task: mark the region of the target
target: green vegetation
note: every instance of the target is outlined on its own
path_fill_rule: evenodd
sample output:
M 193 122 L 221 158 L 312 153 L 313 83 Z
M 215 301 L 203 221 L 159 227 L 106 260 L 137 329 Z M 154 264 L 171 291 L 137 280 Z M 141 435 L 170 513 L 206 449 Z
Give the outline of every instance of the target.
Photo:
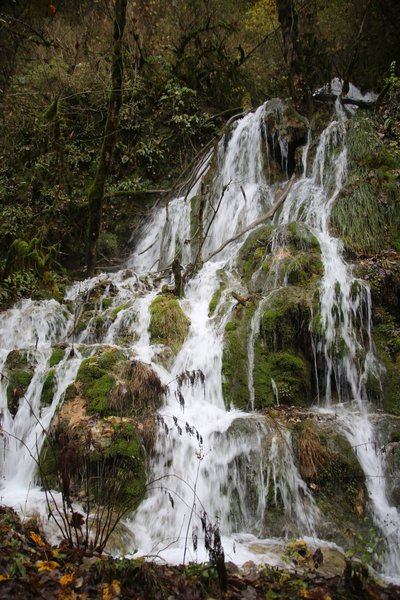
M 55 377 L 55 369 L 50 369 L 47 374 L 43 385 L 41 397 L 41 404 L 45 406 L 49 406 L 52 402 L 54 394 L 56 382 Z
M 54 367 L 58 365 L 64 357 L 65 351 L 64 347 L 57 346 L 53 348 L 49 363 L 50 367 Z
M 151 343 L 156 344 L 163 344 L 170 347 L 174 354 L 178 353 L 188 333 L 190 322 L 184 313 L 181 307 L 178 299 L 171 294 L 164 294 L 156 296 L 150 307 L 151 318 L 149 327 Z
M 260 409 L 277 404 L 272 387 L 272 381 L 273 379 L 277 387 L 279 403 L 285 405 L 306 405 L 310 403 L 311 377 L 310 366 L 306 360 L 297 353 L 283 352 L 267 352 L 259 340 L 255 345 L 254 378 L 255 408 Z
M 18 409 L 20 399 L 25 395 L 33 376 L 32 371 L 20 370 L 16 370 L 11 373 L 8 379 L 7 394 L 7 405 L 10 412 L 14 417 Z
M 254 309 L 253 305 L 246 307 L 238 305 L 234 310 L 231 316 L 231 320 L 227 323 L 225 328 L 224 343 L 222 362 L 222 385 L 225 404 L 229 409 L 231 405 L 244 410 L 250 409 L 249 404 L 250 398 L 248 384 L 248 341 L 250 320 Z
M 75 384 L 75 393 L 80 395 L 88 401 L 88 407 L 87 409 L 90 414 L 98 414 L 102 416 L 107 416 L 113 414 L 111 406 L 111 393 L 116 385 L 115 369 L 117 368 L 118 364 L 126 360 L 124 353 L 114 348 L 103 347 L 95 355 L 83 361 L 80 366 Z M 74 392 L 73 388 L 67 392 L 71 396 Z
M 400 248 L 398 233 L 400 222 L 400 196 L 397 183 L 397 172 L 400 156 L 398 148 L 384 143 L 379 135 L 378 124 L 360 110 L 350 123 L 347 139 L 349 158 L 349 175 L 346 185 L 335 204 L 332 215 L 332 222 L 338 235 L 343 239 L 346 250 L 354 254 L 371 254 L 380 252 L 388 248 Z

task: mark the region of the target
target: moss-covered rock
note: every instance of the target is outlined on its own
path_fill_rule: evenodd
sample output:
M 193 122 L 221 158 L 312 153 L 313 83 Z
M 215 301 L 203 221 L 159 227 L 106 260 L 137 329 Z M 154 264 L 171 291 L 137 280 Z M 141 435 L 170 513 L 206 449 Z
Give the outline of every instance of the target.
M 52 402 L 56 385 L 55 369 L 53 368 L 48 371 L 48 372 L 44 381 L 42 389 L 41 398 L 41 404 L 45 406 L 49 406 Z
M 177 298 L 171 294 L 163 294 L 155 297 L 150 307 L 150 312 L 151 316 L 149 328 L 151 343 L 156 344 L 162 344 L 171 348 L 176 355 L 181 348 L 188 333 L 190 322 L 184 313 Z
M 55 346 L 52 351 L 52 352 L 49 363 L 50 367 L 54 367 L 58 365 L 64 357 L 65 352 L 65 348 L 62 346 Z
M 80 496 L 88 497 L 92 502 L 109 506 L 114 510 L 134 510 L 143 497 L 146 485 L 146 454 L 152 452 L 155 435 L 155 414 L 167 391 L 151 366 L 134 360 L 127 360 L 123 352 L 113 347 L 104 347 L 97 350 L 95 354 L 82 362 L 75 381 L 67 388 L 63 403 L 52 423 L 49 436 L 43 446 L 40 456 L 38 474 L 44 485 L 62 489 L 73 498 Z M 52 380 L 50 371 L 48 377 L 50 387 Z
M 319 241 L 305 224 L 293 222 L 286 226 L 281 226 L 277 229 L 270 225 L 261 227 L 250 234 L 241 249 L 238 261 L 238 267 L 241 275 L 251 291 L 267 291 L 281 284 L 286 277 L 288 285 L 303 285 L 309 287 L 317 282 L 323 273 L 323 265 L 321 259 Z M 275 238 L 275 244 L 274 255 L 270 252 Z
M 39 459 L 38 477 L 45 487 L 61 488 L 66 499 L 72 499 L 82 495 L 97 504 L 107 506 L 116 511 L 134 510 L 143 498 L 146 486 L 146 473 L 145 452 L 137 426 L 133 420 L 110 417 L 103 419 L 94 426 L 82 406 L 78 418 L 77 411 L 70 412 L 70 405 L 66 405 L 61 411 L 52 427 L 51 431 L 42 448 Z
M 248 358 L 248 343 L 249 329 L 251 317 L 254 311 L 254 304 L 250 303 L 245 307 L 239 304 L 233 311 L 231 315 L 231 320 L 226 324 L 224 336 L 224 344 L 222 360 L 222 386 L 225 403 L 228 408 L 232 405 L 238 408 L 245 410 L 249 409 L 250 397 L 248 383 L 248 371 L 249 367 Z
M 104 416 L 113 414 L 111 406 L 111 392 L 116 386 L 116 368 L 118 364 L 123 362 L 127 359 L 123 352 L 114 348 L 104 347 L 97 351 L 95 355 L 83 361 L 79 369 L 75 383 L 75 387 L 79 392 L 88 402 L 88 412 L 92 414 L 98 414 Z
M 13 417 L 18 410 L 20 399 L 24 397 L 26 393 L 33 376 L 33 372 L 26 370 L 17 370 L 12 372 L 8 378 L 7 395 L 7 407 Z
M 315 394 L 315 387 L 310 325 L 313 312 L 318 309 L 312 305 L 317 301 L 313 296 L 313 289 L 300 286 L 288 286 L 280 289 L 270 296 L 266 304 L 266 308 L 261 316 L 259 336 L 255 338 L 254 351 L 254 404 L 257 410 L 277 403 L 276 390 L 278 395 L 278 401 L 283 404 L 305 405 L 309 404 Z M 272 389 L 274 384 L 277 390 Z
M 161 406 L 164 397 L 168 389 L 162 384 L 160 379 L 151 366 L 139 361 L 130 360 L 123 365 L 119 375 L 119 382 L 111 394 L 111 407 L 114 414 L 133 415 L 144 418 L 147 415 L 151 414 Z
M 260 317 L 260 329 L 254 334 L 254 368 L 253 373 L 254 395 L 254 407 L 259 410 L 276 402 L 273 384 L 275 383 L 280 402 L 287 404 L 304 405 L 312 399 L 315 386 L 312 374 L 314 370 L 311 366 L 315 361 L 312 353 L 311 332 L 318 313 L 319 300 L 318 285 L 323 272 L 319 241 L 305 224 L 292 223 L 275 229 L 271 226 L 260 227 L 249 236 L 243 245 L 238 260 L 238 269 L 245 283 L 251 291 L 263 296 L 261 300 L 264 309 Z M 247 307 L 242 312 L 237 308 L 236 316 L 227 323 L 224 341 L 223 366 L 223 384 L 225 400 L 243 408 L 248 405 L 248 340 L 250 328 L 250 318 L 254 311 L 254 304 L 251 310 Z
M 16 349 L 9 352 L 4 365 L 4 373 L 7 383 L 7 387 L 6 391 L 7 397 L 7 407 L 13 417 L 18 410 L 20 401 L 26 393 L 33 376 L 33 369 L 32 360 L 28 352 L 23 350 Z
M 274 405 L 278 400 L 279 404 L 304 406 L 310 403 L 311 377 L 309 363 L 299 353 L 281 352 L 267 352 L 258 340 L 255 346 L 254 377 L 254 408 L 259 409 Z M 274 383 L 276 387 L 276 392 L 273 388 Z
M 259 269 L 263 269 L 265 273 L 269 270 L 270 264 L 269 257 L 271 238 L 274 227 L 270 225 L 266 225 L 257 229 L 249 235 L 241 248 L 238 261 L 238 268 L 245 282 L 249 284 L 253 276 Z

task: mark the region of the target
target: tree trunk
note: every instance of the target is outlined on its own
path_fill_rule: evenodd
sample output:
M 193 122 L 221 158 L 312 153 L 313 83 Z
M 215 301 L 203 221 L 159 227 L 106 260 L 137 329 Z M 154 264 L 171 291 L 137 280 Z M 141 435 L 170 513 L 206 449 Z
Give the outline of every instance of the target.
M 302 111 L 307 103 L 307 95 L 300 55 L 298 24 L 298 16 L 294 4 L 294 0 L 275 0 L 278 13 L 278 17 L 282 32 L 284 53 L 284 57 L 288 68 L 290 93 L 298 109 Z
M 89 218 L 88 231 L 87 275 L 90 277 L 94 275 L 97 257 L 97 244 L 101 228 L 104 191 L 105 183 L 111 167 L 119 120 L 119 114 L 122 102 L 122 86 L 123 72 L 122 49 L 122 40 L 125 27 L 127 0 L 115 0 L 115 11 L 113 33 L 112 68 L 111 73 L 111 90 L 109 98 L 108 111 L 104 132 L 103 142 L 101 148 L 96 173 L 89 190 L 88 197 Z

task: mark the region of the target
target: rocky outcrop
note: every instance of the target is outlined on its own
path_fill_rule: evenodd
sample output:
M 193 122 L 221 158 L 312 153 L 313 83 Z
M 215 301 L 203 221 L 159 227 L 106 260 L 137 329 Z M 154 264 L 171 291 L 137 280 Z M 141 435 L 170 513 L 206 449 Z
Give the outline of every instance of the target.
M 67 390 L 64 402 L 52 423 L 51 429 L 40 454 L 38 475 L 44 485 L 62 490 L 66 496 L 90 500 L 102 505 L 112 505 L 116 508 L 133 510 L 143 498 L 146 486 L 146 456 L 151 452 L 155 431 L 155 411 L 159 407 L 166 390 L 151 367 L 134 359 L 128 360 L 124 353 L 115 348 L 104 346 L 82 362 L 75 381 Z

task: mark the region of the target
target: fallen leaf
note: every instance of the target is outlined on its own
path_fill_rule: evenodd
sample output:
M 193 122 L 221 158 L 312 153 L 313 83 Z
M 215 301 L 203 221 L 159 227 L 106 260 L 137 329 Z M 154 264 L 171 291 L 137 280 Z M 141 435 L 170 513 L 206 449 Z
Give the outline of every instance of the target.
M 35 543 L 39 546 L 44 547 L 46 546 L 45 542 L 43 540 L 40 535 L 36 534 L 34 531 L 30 531 L 29 533 L 30 537 L 34 543 Z
M 38 568 L 38 572 L 48 571 L 52 571 L 60 566 L 58 562 L 52 561 L 38 561 L 37 560 L 36 565 Z
M 62 575 L 60 579 L 60 584 L 63 586 L 67 586 L 74 582 L 75 578 L 75 573 L 67 573 L 63 575 Z

